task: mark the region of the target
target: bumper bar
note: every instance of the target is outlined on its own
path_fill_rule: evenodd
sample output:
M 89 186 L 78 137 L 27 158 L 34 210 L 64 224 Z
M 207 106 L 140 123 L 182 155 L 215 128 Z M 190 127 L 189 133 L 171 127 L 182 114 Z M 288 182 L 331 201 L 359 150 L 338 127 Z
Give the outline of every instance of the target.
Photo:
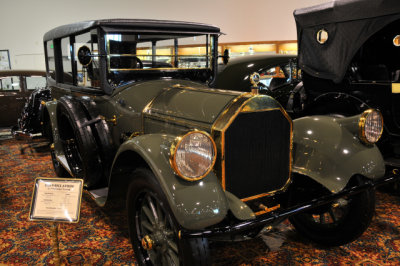
M 400 175 L 392 175 L 388 177 L 384 177 L 374 181 L 369 181 L 361 185 L 348 188 L 336 193 L 325 196 L 288 208 L 275 211 L 256 218 L 256 219 L 244 221 L 234 225 L 220 227 L 196 231 L 188 230 L 181 230 L 180 234 L 182 238 L 208 237 L 212 237 L 230 234 L 231 235 L 239 234 L 243 232 L 258 228 L 261 226 L 270 225 L 280 222 L 291 216 L 317 207 L 331 202 L 343 197 L 360 193 L 368 189 L 380 186 L 382 185 L 400 180 Z
M 31 134 L 33 133 L 27 133 L 22 131 L 16 130 L 18 131 L 12 131 L 12 134 L 14 138 L 19 139 L 34 139 L 42 137 L 42 134 L 40 133 Z

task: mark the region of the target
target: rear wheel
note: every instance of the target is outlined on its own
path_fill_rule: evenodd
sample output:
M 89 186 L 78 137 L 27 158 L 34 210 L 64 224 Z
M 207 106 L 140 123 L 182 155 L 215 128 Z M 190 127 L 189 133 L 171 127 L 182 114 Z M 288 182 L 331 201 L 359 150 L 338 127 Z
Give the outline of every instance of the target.
M 128 189 L 127 203 L 129 219 L 129 228 L 131 241 L 137 260 L 140 265 L 210 265 L 210 256 L 208 242 L 206 238 L 183 239 L 179 239 L 178 235 L 179 227 L 169 207 L 164 195 L 156 181 L 152 172 L 147 169 L 137 169 L 133 175 L 133 180 Z
M 304 236 L 320 244 L 327 246 L 336 246 L 348 243 L 359 237 L 368 227 L 372 220 L 375 208 L 375 192 L 372 188 L 363 192 L 354 195 L 341 198 L 336 201 L 316 208 L 306 212 L 293 216 L 289 219 L 298 232 Z M 289 199 L 289 204 L 294 205 L 301 202 L 305 195 L 316 195 L 308 184 L 307 186 L 301 186 L 293 187 Z M 360 184 L 360 179 L 354 179 L 352 185 Z

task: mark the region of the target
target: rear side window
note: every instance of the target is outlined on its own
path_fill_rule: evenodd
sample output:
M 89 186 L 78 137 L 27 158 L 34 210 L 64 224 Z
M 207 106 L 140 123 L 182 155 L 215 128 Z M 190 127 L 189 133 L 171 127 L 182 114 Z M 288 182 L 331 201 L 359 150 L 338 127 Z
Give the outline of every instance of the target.
M 71 57 L 71 48 L 69 36 L 65 38 L 61 39 L 61 51 L 62 55 L 63 75 L 63 82 L 69 84 L 73 84 L 72 62 Z
M 33 76 L 29 77 L 27 77 L 25 78 L 26 84 L 27 89 L 29 90 L 33 90 L 41 88 L 45 88 L 46 86 L 46 81 L 45 77 Z
M 14 77 L 8 77 L 0 78 L 0 85 L 1 91 L 9 91 L 20 92 L 21 90 L 20 77 L 16 76 L 12 76 Z
M 269 89 L 273 91 L 274 90 L 290 83 L 292 79 L 296 79 L 298 74 L 296 65 L 295 63 L 289 64 L 291 63 L 284 65 L 279 65 L 272 67 L 266 69 L 260 72 L 260 82 L 263 84 Z
M 54 45 L 53 41 L 47 41 L 46 44 L 47 58 L 48 72 L 51 78 L 56 79 L 55 61 L 54 54 Z

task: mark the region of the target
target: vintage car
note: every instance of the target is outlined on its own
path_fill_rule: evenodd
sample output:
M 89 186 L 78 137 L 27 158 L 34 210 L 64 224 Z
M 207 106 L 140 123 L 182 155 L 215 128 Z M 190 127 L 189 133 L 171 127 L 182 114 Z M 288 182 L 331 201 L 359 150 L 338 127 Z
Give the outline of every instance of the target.
M 208 240 L 241 240 L 255 236 L 266 226 L 273 226 L 289 217 L 298 232 L 322 245 L 340 245 L 352 241 L 364 232 L 372 219 L 375 207 L 374 186 L 391 181 L 396 177 L 383 177 L 385 171 L 382 156 L 374 143 L 379 140 L 383 124 L 379 112 L 370 109 L 361 114 L 346 118 L 323 116 L 304 117 L 293 121 L 278 102 L 269 96 L 214 89 L 217 70 L 219 28 L 206 24 L 170 21 L 125 19 L 109 19 L 82 22 L 58 27 L 44 34 L 44 42 L 47 72 L 47 85 L 51 92 L 51 99 L 44 104 L 43 127 L 49 131 L 54 169 L 59 176 L 71 175 L 84 180 L 85 186 L 99 205 L 103 206 L 116 197 L 126 198 L 130 237 L 137 261 L 142 265 L 208 265 L 210 257 Z M 251 80 L 257 85 L 256 76 Z
M 8 127 L 16 125 L 19 117 L 28 98 L 33 90 L 46 87 L 46 77 L 45 79 L 46 72 L 38 70 L 0 70 L 0 127 Z
M 294 14 L 297 26 L 299 51 L 298 59 L 305 91 L 307 95 L 307 106 L 301 115 L 320 114 L 335 114 L 345 116 L 353 115 L 371 108 L 379 109 L 385 122 L 382 140 L 378 144 L 387 165 L 396 170 L 400 165 L 400 132 L 399 107 L 398 103 L 400 90 L 400 62 L 396 59 L 400 54 L 400 36 L 398 30 L 400 23 L 400 2 L 392 0 L 369 1 L 363 0 L 347 0 L 331 2 L 320 6 L 296 10 Z
M 215 85 L 216 88 L 246 92 L 251 92 L 253 86 L 250 81 L 250 77 L 255 73 L 259 74 L 260 78 L 258 85 L 258 93 L 271 96 L 279 102 L 285 108 L 292 92 L 301 80 L 297 66 L 297 55 L 261 54 L 259 55 L 249 55 L 232 58 L 225 64 L 220 64 L 218 68 L 218 73 Z M 289 114 L 292 118 L 291 110 L 286 110 Z

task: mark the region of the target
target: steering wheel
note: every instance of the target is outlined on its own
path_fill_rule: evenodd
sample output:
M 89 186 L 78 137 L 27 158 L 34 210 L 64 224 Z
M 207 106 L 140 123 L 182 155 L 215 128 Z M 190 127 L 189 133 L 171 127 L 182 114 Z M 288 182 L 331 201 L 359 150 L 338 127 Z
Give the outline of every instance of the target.
M 267 87 L 264 83 L 260 82 L 259 84 L 258 82 L 258 86 L 264 89 L 268 89 L 268 85 Z
M 136 59 L 137 63 L 136 65 L 139 64 L 139 68 L 142 69 L 143 69 L 143 63 L 137 56 L 133 57 Z

